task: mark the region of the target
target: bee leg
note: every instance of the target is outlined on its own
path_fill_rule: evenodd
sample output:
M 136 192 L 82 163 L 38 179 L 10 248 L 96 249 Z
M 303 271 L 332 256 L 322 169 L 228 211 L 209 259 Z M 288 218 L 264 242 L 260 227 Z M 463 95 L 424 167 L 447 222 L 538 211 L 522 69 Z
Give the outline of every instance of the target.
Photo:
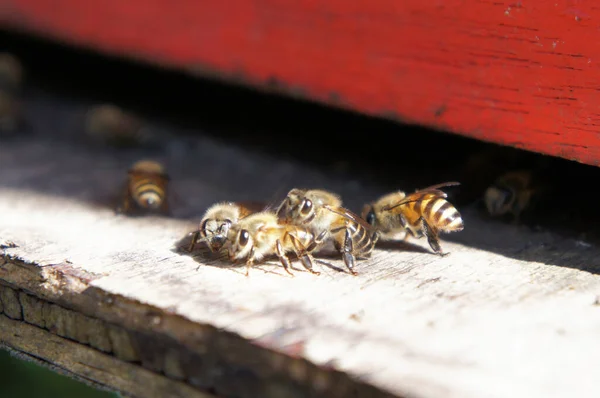
M 290 263 L 288 257 L 286 256 L 284 251 L 280 240 L 278 239 L 276 243 L 277 255 L 279 258 L 285 270 L 289 275 L 294 276 L 290 270 Z
M 327 234 L 327 230 L 326 230 L 322 232 L 315 238 L 313 240 L 309 245 L 309 246 L 305 248 L 305 251 L 309 253 L 317 249 L 317 247 L 321 245 L 325 239 L 325 238 Z
M 302 246 L 295 236 L 290 234 L 290 238 L 294 246 L 296 253 L 302 264 L 309 272 L 316 275 L 320 275 L 320 272 L 313 270 L 313 263 L 312 258 L 306 248 Z M 324 236 L 326 232 L 319 234 L 319 236 L 323 235 Z M 313 241 L 309 247 L 313 246 L 314 242 Z
M 375 231 L 371 236 L 370 242 L 368 246 L 365 254 L 367 255 L 367 258 L 370 258 L 375 247 L 380 237 L 380 233 L 377 231 Z
M 245 276 L 248 277 L 249 275 L 249 270 L 252 266 L 254 263 L 254 248 L 253 248 L 250 253 L 247 259 L 246 264 L 246 269 Z
M 423 217 L 420 217 L 421 223 L 424 234 L 427 238 L 428 242 L 435 253 L 441 256 L 445 256 L 450 253 L 444 253 L 441 248 L 437 231 L 428 224 Z
M 192 252 L 197 242 L 198 236 L 199 238 L 200 231 L 198 230 L 199 231 L 195 231 L 192 237 L 190 245 L 188 248 L 188 252 Z
M 253 265 L 253 261 L 252 259 L 248 259 L 246 262 L 246 267 L 245 276 L 248 277 L 249 275 L 249 270 L 252 266 Z
M 304 255 L 299 256 L 302 264 L 309 272 L 315 275 L 320 275 L 320 272 L 313 269 L 313 259 L 311 255 L 307 253 L 302 254 Z
M 355 258 L 353 254 L 353 244 L 351 236 L 350 228 L 347 228 L 345 232 L 344 240 L 342 248 L 343 258 L 345 264 L 351 274 L 356 276 L 358 274 L 354 269 Z

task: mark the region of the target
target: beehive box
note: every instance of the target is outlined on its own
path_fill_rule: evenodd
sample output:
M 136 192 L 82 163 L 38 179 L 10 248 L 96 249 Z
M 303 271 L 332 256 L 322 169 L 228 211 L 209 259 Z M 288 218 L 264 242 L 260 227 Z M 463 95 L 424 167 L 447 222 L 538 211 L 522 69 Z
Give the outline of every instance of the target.
M 2 26 L 50 37 L 56 40 L 194 73 L 387 118 L 429 126 L 467 136 L 597 165 L 600 159 L 600 103 L 599 88 L 600 33 L 595 24 L 600 14 L 593 1 L 567 1 L 537 2 L 484 0 L 475 2 L 450 1 L 389 0 L 363 1 L 293 2 L 266 0 L 237 0 L 226 2 L 179 1 L 176 6 L 167 0 L 131 1 L 108 0 L 92 4 L 71 0 L 6 0 L 0 15 Z

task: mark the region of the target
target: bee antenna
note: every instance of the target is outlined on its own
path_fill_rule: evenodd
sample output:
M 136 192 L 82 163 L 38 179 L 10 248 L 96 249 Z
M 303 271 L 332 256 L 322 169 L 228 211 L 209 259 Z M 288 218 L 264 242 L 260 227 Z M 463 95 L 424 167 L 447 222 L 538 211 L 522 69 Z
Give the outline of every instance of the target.
M 339 215 L 346 216 L 345 214 L 333 208 L 328 205 L 323 205 L 323 208 L 329 211 Z

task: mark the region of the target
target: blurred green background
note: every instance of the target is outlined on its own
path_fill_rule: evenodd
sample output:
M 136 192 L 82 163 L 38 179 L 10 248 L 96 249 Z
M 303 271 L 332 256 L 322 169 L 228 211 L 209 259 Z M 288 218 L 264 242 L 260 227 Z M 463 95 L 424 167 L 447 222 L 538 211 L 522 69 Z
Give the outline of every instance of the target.
M 49 369 L 29 361 L 19 359 L 11 355 L 8 351 L 0 349 L 0 398 L 7 398 L 119 398 L 119 394 L 98 390 L 83 383 L 72 379 L 66 376 L 56 373 Z

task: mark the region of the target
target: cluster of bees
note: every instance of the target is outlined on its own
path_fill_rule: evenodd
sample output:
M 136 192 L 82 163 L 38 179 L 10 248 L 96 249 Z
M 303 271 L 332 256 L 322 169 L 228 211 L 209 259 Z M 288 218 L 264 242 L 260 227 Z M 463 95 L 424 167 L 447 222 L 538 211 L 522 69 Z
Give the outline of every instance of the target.
M 226 251 L 232 262 L 246 261 L 247 269 L 271 255 L 278 257 L 285 270 L 291 274 L 288 254 L 294 254 L 308 271 L 315 274 L 313 253 L 318 252 L 327 242 L 332 242 L 349 272 L 356 275 L 355 264 L 357 260 L 368 259 L 379 239 L 394 239 L 400 234 L 405 239 L 411 236 L 417 238 L 426 237 L 431 248 L 437 255 L 445 255 L 440 245 L 439 234 L 460 231 L 464 227 L 462 217 L 441 189 L 459 184 L 451 181 L 408 193 L 399 191 L 388 194 L 365 206 L 359 216 L 343 206 L 341 198 L 334 193 L 316 189 L 312 190 L 293 189 L 276 209 L 256 203 L 223 202 L 211 206 L 203 216 L 198 230 L 194 232 L 189 251 L 202 241 L 214 252 Z M 124 196 L 117 211 L 129 215 L 148 212 L 169 213 L 168 194 L 169 177 L 162 164 L 150 160 L 141 160 L 130 168 Z M 144 123 L 137 117 L 114 105 L 106 104 L 91 107 L 85 115 L 84 130 L 88 139 L 115 147 L 134 147 L 144 143 L 147 134 Z M 513 215 L 516 221 L 529 203 L 535 191 L 532 185 L 532 172 L 518 171 L 502 175 L 484 192 L 483 199 L 488 213 L 493 216 Z M 21 89 L 24 73 L 20 61 L 12 54 L 0 52 L 0 131 L 15 130 L 22 126 Z
M 439 234 L 463 230 L 464 225 L 460 213 L 447 199 L 447 195 L 441 188 L 460 185 L 456 182 L 447 182 L 409 193 L 399 191 L 388 194 L 365 206 L 360 216 L 343 207 L 342 200 L 336 193 L 315 189 L 308 190 L 292 189 L 277 208 L 270 208 L 259 203 L 227 202 L 216 203 L 207 209 L 200 222 L 199 229 L 194 231 L 188 251 L 192 252 L 197 244 L 205 243 L 212 252 L 226 251 L 230 261 L 236 263 L 245 260 L 247 276 L 251 266 L 270 256 L 278 257 L 285 270 L 291 275 L 289 254 L 294 254 L 308 272 L 315 274 L 313 254 L 331 241 L 349 272 L 356 276 L 355 261 L 369 259 L 376 244 L 380 238 L 392 239 L 400 233 L 417 238 L 426 237 L 430 246 L 435 253 L 442 256 L 446 255 L 440 245 Z M 163 166 L 156 162 L 143 160 L 134 164 L 128 172 L 128 180 L 122 205 L 118 210 L 126 214 L 133 214 L 140 211 L 168 214 L 169 208 L 167 197 L 169 178 Z
M 277 256 L 286 271 L 291 274 L 290 253 L 296 257 L 307 271 L 315 274 L 313 253 L 318 252 L 326 243 L 331 242 L 351 274 L 356 275 L 355 266 L 356 261 L 369 259 L 379 239 L 396 239 L 399 235 L 403 241 L 410 237 L 419 238 L 425 237 L 434 253 L 443 256 L 447 254 L 441 249 L 439 234 L 461 231 L 464 227 L 463 219 L 442 188 L 460 185 L 458 182 L 447 182 L 408 193 L 398 191 L 385 195 L 364 206 L 360 216 L 344 207 L 340 196 L 334 193 L 317 189 L 292 189 L 278 207 L 271 207 L 257 202 L 219 202 L 208 208 L 202 218 L 198 230 L 194 231 L 188 251 L 192 252 L 198 243 L 203 243 L 213 252 L 226 252 L 230 261 L 234 263 L 245 261 L 247 274 L 251 266 L 270 256 Z M 167 196 L 169 177 L 163 166 L 153 161 L 143 160 L 134 164 L 128 173 L 129 179 L 120 211 L 129 214 L 148 211 L 168 214 L 169 208 Z M 500 176 L 484 193 L 484 204 L 492 216 L 511 214 L 517 219 L 528 203 L 534 191 L 531 184 L 533 174 L 529 171 L 515 171 Z

